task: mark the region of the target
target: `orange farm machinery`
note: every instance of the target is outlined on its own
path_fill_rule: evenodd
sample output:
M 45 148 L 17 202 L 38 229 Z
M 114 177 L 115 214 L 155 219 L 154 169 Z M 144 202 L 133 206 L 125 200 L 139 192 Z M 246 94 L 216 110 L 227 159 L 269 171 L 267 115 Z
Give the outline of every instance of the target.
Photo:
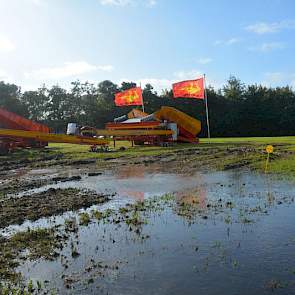
M 104 147 L 108 145 L 110 141 L 122 140 L 131 142 L 140 145 L 146 144 L 161 145 L 166 145 L 172 142 L 181 142 L 198 143 L 197 135 L 201 132 L 201 122 L 194 118 L 174 108 L 162 106 L 161 109 L 150 115 L 135 109 L 130 112 L 126 115 L 115 119 L 114 122 L 107 123 L 105 129 L 96 129 L 92 127 L 86 127 L 79 129 L 75 129 L 73 133 L 63 134 L 56 134 L 50 133 L 50 129 L 46 126 L 27 119 L 3 109 L 0 108 L 0 152 L 5 153 L 10 151 L 18 147 L 44 147 L 49 142 L 81 144 L 89 145 L 95 147 L 100 146 Z M 76 123 L 69 123 L 70 126 L 76 126 Z

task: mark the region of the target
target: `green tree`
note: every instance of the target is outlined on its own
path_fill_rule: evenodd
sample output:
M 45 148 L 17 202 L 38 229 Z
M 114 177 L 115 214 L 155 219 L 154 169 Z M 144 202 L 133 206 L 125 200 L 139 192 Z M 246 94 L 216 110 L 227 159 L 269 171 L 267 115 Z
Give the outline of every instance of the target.
M 49 124 L 58 132 L 63 131 L 66 129 L 66 116 L 67 110 L 66 108 L 68 104 L 68 98 L 69 98 L 68 94 L 66 90 L 58 86 L 52 86 L 48 91 L 48 103 L 46 107 L 47 107 L 48 114 L 47 119 Z
M 120 90 L 122 91 L 137 87 L 137 84 L 134 82 L 122 82 L 121 85 Z
M 12 112 L 14 112 L 18 114 L 23 116 L 27 116 L 28 115 L 28 111 L 26 107 L 22 103 L 20 99 L 21 97 L 21 88 L 14 84 L 5 83 L 4 81 L 0 81 L 0 107 Z
M 228 80 L 226 85 L 223 88 L 223 90 L 225 98 L 233 101 L 236 100 L 241 100 L 243 97 L 245 89 L 245 86 L 240 80 L 233 76 L 230 76 L 229 80 Z
M 43 121 L 46 119 L 47 113 L 47 106 L 48 102 L 47 89 L 45 85 L 41 88 L 40 88 L 36 91 L 25 91 L 21 97 L 21 100 L 23 104 L 27 108 L 28 112 L 28 118 L 34 120 L 39 121 Z

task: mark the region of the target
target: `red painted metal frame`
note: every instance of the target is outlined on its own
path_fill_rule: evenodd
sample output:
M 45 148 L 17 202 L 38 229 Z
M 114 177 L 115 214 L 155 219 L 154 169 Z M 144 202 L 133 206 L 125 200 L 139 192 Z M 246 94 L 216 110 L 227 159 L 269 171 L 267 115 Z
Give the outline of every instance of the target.
M 38 131 L 46 133 L 51 132 L 48 126 L 41 124 L 25 118 L 14 113 L 8 111 L 0 107 L 0 127 L 5 127 L 5 128 L 21 130 L 32 131 Z M 19 147 L 23 148 L 30 147 L 43 147 L 47 145 L 47 143 L 38 141 L 25 139 L 21 138 L 0 137 L 0 151 L 5 152 L 10 152 Z
M 0 108 L 0 125 L 2 125 L 6 128 L 13 129 L 25 130 L 30 131 L 41 131 L 39 132 L 49 133 L 50 131 L 49 127 L 45 125 L 41 124 L 25 118 L 14 113 L 8 111 L 2 108 Z
M 173 142 L 172 136 L 125 136 L 121 137 L 114 137 L 114 140 L 119 141 L 131 141 L 143 144 L 158 145 L 165 142 Z
M 153 129 L 159 126 L 161 122 L 157 121 L 152 121 L 150 122 L 145 122 L 127 123 L 113 123 L 111 122 L 106 124 L 106 129 L 127 129 Z

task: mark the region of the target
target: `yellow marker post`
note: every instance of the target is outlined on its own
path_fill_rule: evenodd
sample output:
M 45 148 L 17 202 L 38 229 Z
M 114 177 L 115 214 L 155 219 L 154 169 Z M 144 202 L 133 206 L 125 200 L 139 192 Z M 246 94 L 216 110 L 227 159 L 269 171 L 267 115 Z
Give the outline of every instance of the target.
M 267 155 L 267 157 L 265 167 L 265 173 L 267 173 L 268 167 L 269 162 L 270 154 L 273 153 L 274 148 L 273 147 L 272 145 L 267 145 L 265 151 L 266 149 Z

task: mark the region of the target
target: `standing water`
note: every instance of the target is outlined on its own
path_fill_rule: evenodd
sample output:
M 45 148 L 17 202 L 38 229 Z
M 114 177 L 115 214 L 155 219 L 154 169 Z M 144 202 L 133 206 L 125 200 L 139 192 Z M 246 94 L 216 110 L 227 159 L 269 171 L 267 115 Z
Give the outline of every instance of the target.
M 154 205 L 143 210 L 140 217 L 143 222 L 133 230 L 131 223 L 112 222 L 111 218 L 103 220 L 92 220 L 87 226 L 79 226 L 76 232 L 71 235 L 60 256 L 54 261 L 41 260 L 24 262 L 18 269 L 26 279 L 45 281 L 49 289 L 56 289 L 58 294 L 229 294 L 295 294 L 295 245 L 294 206 L 295 186 L 291 183 L 275 180 L 268 175 L 263 175 L 247 171 L 200 173 L 189 175 L 172 174 L 146 170 L 142 166 L 136 169 L 119 171 L 114 174 L 83 177 L 81 181 L 54 184 L 36 189 L 32 192 L 40 191 L 53 187 L 74 187 L 91 189 L 100 192 L 117 193 L 109 203 L 91 208 L 97 210 L 116 209 L 127 203 L 138 201 Z M 21 230 L 26 227 L 47 226 L 63 222 L 67 218 L 78 219 L 77 213 L 69 212 L 58 217 L 28 222 L 19 227 L 11 227 L 4 231 Z M 73 246 L 78 255 L 73 255 Z

